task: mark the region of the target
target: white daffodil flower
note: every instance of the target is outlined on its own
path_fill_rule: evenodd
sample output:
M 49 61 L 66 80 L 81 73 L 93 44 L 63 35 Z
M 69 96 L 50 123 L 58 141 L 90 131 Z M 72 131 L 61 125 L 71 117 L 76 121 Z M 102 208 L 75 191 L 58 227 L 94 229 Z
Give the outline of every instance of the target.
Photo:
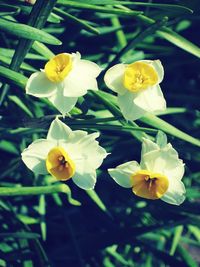
M 165 146 L 161 148 L 155 143 L 149 140 L 144 138 L 142 145 L 141 160 L 140 164 L 135 161 L 131 161 L 120 165 L 115 168 L 107 169 L 112 178 L 121 186 L 127 188 L 132 188 L 133 193 L 138 196 L 148 199 L 160 199 L 170 204 L 176 205 L 180 205 L 185 199 L 185 189 L 184 185 L 181 180 L 183 176 L 184 172 L 184 166 L 183 161 L 179 159 L 177 151 L 173 148 L 171 144 L 169 143 Z
M 107 155 L 106 151 L 99 144 L 95 139 L 99 137 L 99 133 L 88 134 L 86 131 L 77 130 L 73 131 L 66 125 L 57 118 L 51 123 L 46 139 L 39 139 L 35 141 L 22 152 L 22 159 L 26 166 L 36 174 L 42 174 L 44 175 L 49 173 L 54 176 L 58 180 L 65 181 L 71 178 L 77 186 L 86 190 L 94 188 L 96 181 L 96 170 L 101 165 L 103 160 Z
M 102 69 L 96 64 L 90 61 L 81 59 L 81 56 L 79 52 L 70 54 L 66 53 L 59 54 L 54 57 L 46 63 L 45 67 L 39 72 L 33 73 L 28 80 L 26 87 L 26 93 L 33 96 L 38 97 L 44 97 L 48 98 L 57 109 L 61 112 L 63 116 L 72 109 L 75 105 L 79 97 L 85 95 L 88 89 L 94 90 L 98 90 L 96 78 L 100 73 Z
M 163 94 L 159 85 L 163 79 L 164 73 L 163 66 L 159 60 L 150 61 L 152 60 L 142 60 L 129 64 L 119 64 L 115 65 L 109 69 L 104 76 L 104 80 L 108 88 L 109 88 L 118 94 L 118 104 L 122 113 L 126 120 L 135 120 L 141 117 L 148 112 L 162 111 L 166 109 L 166 102 L 164 98 Z

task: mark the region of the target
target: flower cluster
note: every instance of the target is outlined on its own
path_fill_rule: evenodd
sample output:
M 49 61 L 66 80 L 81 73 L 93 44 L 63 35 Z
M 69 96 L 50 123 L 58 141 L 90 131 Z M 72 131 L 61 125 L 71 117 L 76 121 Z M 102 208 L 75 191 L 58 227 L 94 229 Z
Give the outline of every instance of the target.
M 40 139 L 35 141 L 22 152 L 22 159 L 26 166 L 36 174 L 50 174 L 60 181 L 66 181 L 70 179 L 81 188 L 86 190 L 94 188 L 96 181 L 96 171 L 100 166 L 108 154 L 105 149 L 100 146 L 96 139 L 99 135 L 99 133 L 88 134 L 87 132 L 79 130 L 73 131 L 65 124 L 57 118 L 51 123 L 46 139 Z M 142 143 L 141 162 L 132 161 L 124 163 L 114 168 L 107 169 L 110 176 L 121 186 L 127 188 L 132 188 L 133 193 L 138 196 L 148 199 L 160 199 L 170 204 L 179 205 L 185 200 L 185 187 L 181 180 L 184 173 L 184 163 L 179 159 L 178 154 L 171 144 L 167 144 L 162 147 L 148 139 L 144 138 Z M 63 117 L 75 106 L 79 96 L 84 96 L 88 90 L 98 90 L 97 80 L 96 80 L 102 69 L 96 64 L 90 61 L 81 59 L 81 55 L 77 52 L 72 54 L 66 53 L 59 54 L 49 60 L 41 71 L 32 74 L 28 80 L 26 87 L 26 93 L 38 97 L 46 97 L 62 113 Z M 132 121 L 138 119 L 148 112 L 162 111 L 166 109 L 166 103 L 159 84 L 162 82 L 164 74 L 163 66 L 159 60 L 143 60 L 128 64 L 118 64 L 107 70 L 104 77 L 104 81 L 108 88 L 117 93 L 119 107 L 125 119 Z

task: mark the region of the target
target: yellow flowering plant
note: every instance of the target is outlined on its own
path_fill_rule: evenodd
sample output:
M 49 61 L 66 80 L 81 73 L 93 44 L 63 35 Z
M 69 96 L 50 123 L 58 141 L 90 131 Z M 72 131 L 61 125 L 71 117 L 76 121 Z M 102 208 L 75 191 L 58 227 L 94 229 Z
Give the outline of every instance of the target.
M 46 63 L 45 67 L 38 72 L 32 74 L 28 80 L 26 87 L 26 93 L 33 96 L 38 97 L 44 97 L 48 98 L 53 105 L 64 115 L 72 109 L 75 105 L 78 99 L 78 97 L 86 95 L 88 89 L 94 90 L 98 90 L 96 78 L 99 74 L 101 72 L 101 68 L 96 64 L 88 60 L 82 60 L 79 52 L 71 54 L 67 53 L 62 53 L 55 56 L 50 60 Z
M 103 160 L 107 155 L 106 151 L 98 143 L 95 139 L 99 137 L 99 133 L 88 134 L 87 132 L 78 130 L 73 132 L 70 128 L 57 118 L 51 123 L 46 139 L 40 139 L 36 140 L 25 149 L 22 153 L 22 159 L 26 166 L 36 174 L 50 174 L 55 177 L 59 181 L 68 181 L 71 177 L 76 185 L 83 189 L 90 189 L 94 188 L 96 181 L 96 169 L 102 164 Z
M 135 120 L 143 116 L 148 112 L 164 111 L 166 108 L 166 102 L 164 98 L 163 94 L 159 85 L 162 81 L 164 76 L 164 70 L 160 60 L 142 60 L 129 64 L 125 64 L 121 63 L 113 66 L 105 72 L 104 80 L 108 88 L 117 93 L 118 104 L 122 113 L 126 120 Z
M 183 161 L 179 159 L 177 151 L 173 148 L 171 144 L 169 143 L 162 147 L 148 139 L 144 138 L 142 143 L 141 160 L 140 164 L 136 161 L 131 161 L 124 163 L 114 168 L 107 169 L 112 178 L 121 186 L 127 188 L 132 188 L 133 193 L 138 196 L 144 198 L 153 200 L 160 199 L 170 204 L 176 205 L 180 205 L 185 199 L 185 189 L 184 185 L 181 180 L 183 176 L 184 172 L 184 166 Z
M 198 210 L 200 195 L 198 190 L 199 182 L 199 153 L 200 141 L 198 137 L 200 120 L 197 108 L 198 104 L 199 64 L 200 49 L 195 39 L 197 37 L 199 1 L 170 1 L 170 4 L 159 1 L 149 1 L 81 0 L 77 1 L 57 0 L 0 0 L 0 27 L 1 31 L 0 52 L 0 152 L 0 211 L 1 239 L 0 266 L 77 266 L 100 266 L 105 267 L 116 266 L 197 266 L 199 262 L 194 252 L 199 240 L 198 228 L 199 220 Z

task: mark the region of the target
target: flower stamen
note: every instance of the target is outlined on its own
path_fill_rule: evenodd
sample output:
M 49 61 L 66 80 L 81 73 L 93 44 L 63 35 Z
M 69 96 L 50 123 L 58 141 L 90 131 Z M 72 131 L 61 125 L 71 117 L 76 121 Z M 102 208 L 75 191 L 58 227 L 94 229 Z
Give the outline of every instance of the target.
M 59 54 L 54 57 L 49 61 L 46 63 L 45 68 L 45 73 L 48 79 L 53 82 L 60 82 L 64 80 L 71 70 L 72 68 L 72 59 L 70 55 L 65 53 L 61 53 L 63 54 Z
M 144 62 L 134 62 L 136 63 L 129 64 L 126 68 L 124 75 L 123 83 L 125 88 L 130 91 L 133 92 L 139 92 L 142 90 L 146 89 L 150 86 L 151 86 L 155 85 L 158 81 L 158 75 L 152 66 Z
M 154 173 L 146 170 L 141 170 L 136 173 L 132 175 L 133 187 L 132 189 L 135 194 L 141 197 L 149 199 L 157 199 L 162 197 L 167 190 L 169 185 L 169 181 L 167 177 L 161 174 Z
M 46 161 L 46 165 L 48 172 L 54 176 L 59 180 L 67 180 L 73 176 L 75 172 L 75 167 L 74 163 L 63 148 L 61 147 L 56 147 L 52 149 L 49 151 Z

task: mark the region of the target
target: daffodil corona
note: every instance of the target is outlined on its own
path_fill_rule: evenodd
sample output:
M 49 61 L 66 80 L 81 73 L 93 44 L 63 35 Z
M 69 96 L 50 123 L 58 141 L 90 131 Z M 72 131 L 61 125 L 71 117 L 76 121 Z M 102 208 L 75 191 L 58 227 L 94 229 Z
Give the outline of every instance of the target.
M 97 82 L 96 79 L 100 72 L 101 72 L 101 68 L 96 64 L 90 61 L 81 59 L 81 55 L 77 52 L 78 53 L 67 54 L 69 53 L 62 53 L 55 56 L 47 62 L 44 68 L 39 72 L 32 74 L 28 80 L 26 87 L 26 93 L 33 96 L 38 97 L 44 97 L 48 98 L 57 109 L 64 115 L 72 109 L 75 105 L 79 97 L 85 95 L 89 89 L 92 90 L 98 90 Z
M 152 60 L 143 60 L 128 64 L 119 64 L 115 65 L 108 70 L 105 75 L 104 79 L 107 86 L 109 88 L 118 94 L 118 103 L 124 117 L 128 120 L 135 120 L 141 117 L 148 112 L 162 111 L 166 109 L 166 102 L 163 96 L 161 89 L 159 85 L 163 79 L 164 73 L 163 66 L 159 60 L 150 61 Z
M 94 188 L 96 181 L 96 169 L 102 164 L 103 160 L 107 155 L 106 151 L 98 143 L 95 139 L 99 136 L 99 133 L 87 134 L 87 132 L 78 130 L 77 131 L 73 131 L 66 125 L 58 119 L 56 119 L 52 122 L 46 139 L 40 139 L 35 141 L 27 148 L 22 153 L 22 159 L 26 166 L 36 174 L 50 174 L 60 181 L 65 181 L 71 178 L 77 185 L 83 189 L 90 189 Z
M 53 147 L 49 152 L 46 159 L 46 165 L 47 171 L 59 180 L 67 180 L 73 176 L 75 172 L 75 165 L 74 163 L 66 152 L 62 147 Z
M 139 165 L 137 161 L 131 161 L 120 165 L 112 169 L 107 170 L 111 176 L 117 183 L 123 187 L 128 188 L 132 188 L 133 193 L 138 196 L 148 199 L 160 199 L 168 203 L 176 205 L 180 205 L 184 201 L 185 197 L 185 189 L 184 185 L 181 180 L 183 176 L 184 172 L 184 166 L 183 161 L 179 159 L 178 154 L 174 148 L 169 143 L 161 148 L 155 143 L 149 140 L 144 138 L 142 146 L 141 161 Z
M 144 62 L 136 62 L 127 66 L 124 73 L 124 77 L 123 83 L 125 88 L 132 92 L 139 92 L 143 90 L 148 88 L 150 86 L 154 86 L 158 81 L 158 76 L 156 72 L 152 66 Z

